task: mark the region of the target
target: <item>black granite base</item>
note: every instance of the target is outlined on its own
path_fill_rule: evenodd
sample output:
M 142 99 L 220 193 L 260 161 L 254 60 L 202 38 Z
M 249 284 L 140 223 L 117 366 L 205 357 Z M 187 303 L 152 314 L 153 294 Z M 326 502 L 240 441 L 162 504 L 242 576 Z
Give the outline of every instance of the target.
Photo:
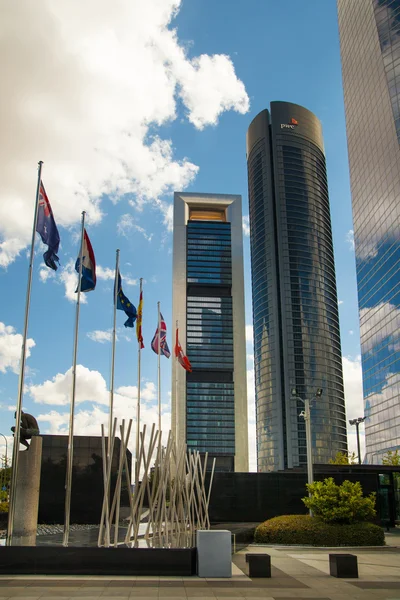
M 259 578 L 257 577 L 270 578 L 271 576 L 271 559 L 270 555 L 266 554 L 254 554 L 250 553 L 246 555 L 246 561 L 249 565 L 249 577 L 252 578 Z
M 170 576 L 190 576 L 196 574 L 196 548 L 132 548 L 46 547 L 23 547 L 0 547 L 0 575 L 40 574 L 53 575 L 129 575 Z
M 356 555 L 348 554 L 329 554 L 330 575 L 339 578 L 358 578 L 358 564 Z

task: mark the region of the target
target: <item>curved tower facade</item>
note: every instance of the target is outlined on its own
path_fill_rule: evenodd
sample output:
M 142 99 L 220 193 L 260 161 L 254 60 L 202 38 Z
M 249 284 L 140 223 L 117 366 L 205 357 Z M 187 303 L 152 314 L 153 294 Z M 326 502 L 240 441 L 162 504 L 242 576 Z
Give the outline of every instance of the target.
M 318 387 L 323 389 L 323 395 L 312 403 L 311 419 L 313 463 L 327 463 L 339 451 L 347 452 L 347 439 L 337 296 L 326 167 L 321 125 L 316 116 L 301 106 L 284 102 L 271 102 L 271 111 L 263 110 L 250 124 L 247 134 L 247 151 L 249 192 L 256 402 L 258 470 L 262 472 L 307 465 L 305 423 L 300 413 L 305 408 L 300 398 L 313 398 Z M 294 387 L 298 398 L 291 393 Z

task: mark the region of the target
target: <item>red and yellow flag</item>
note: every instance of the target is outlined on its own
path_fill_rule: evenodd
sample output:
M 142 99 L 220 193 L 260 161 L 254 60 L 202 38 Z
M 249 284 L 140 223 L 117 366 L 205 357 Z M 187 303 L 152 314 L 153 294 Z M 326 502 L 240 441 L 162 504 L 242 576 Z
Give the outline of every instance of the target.
M 137 339 L 141 349 L 145 348 L 144 347 L 142 332 L 142 321 L 143 299 L 143 292 L 140 292 L 140 298 L 137 310 L 136 331 Z

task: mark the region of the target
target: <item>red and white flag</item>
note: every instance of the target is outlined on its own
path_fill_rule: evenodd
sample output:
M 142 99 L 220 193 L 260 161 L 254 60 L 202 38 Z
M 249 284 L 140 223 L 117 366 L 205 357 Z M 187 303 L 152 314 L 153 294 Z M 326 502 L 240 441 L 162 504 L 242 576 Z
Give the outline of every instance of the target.
M 178 332 L 178 328 L 176 328 L 176 334 L 175 353 L 175 357 L 177 358 L 179 363 L 181 364 L 183 368 L 189 372 L 192 372 L 192 367 L 190 362 L 186 355 L 184 354 L 183 350 L 179 341 Z

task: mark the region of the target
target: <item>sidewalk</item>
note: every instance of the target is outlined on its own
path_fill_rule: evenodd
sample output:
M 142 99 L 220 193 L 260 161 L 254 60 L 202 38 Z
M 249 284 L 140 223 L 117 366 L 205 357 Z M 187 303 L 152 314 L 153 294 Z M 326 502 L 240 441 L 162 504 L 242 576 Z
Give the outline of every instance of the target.
M 82 576 L 48 577 L 38 576 L 0 577 L 0 600 L 11 598 L 15 600 L 62 600 L 83 598 L 87 600 L 142 600 L 152 598 L 197 599 L 248 599 L 261 598 L 265 600 L 280 599 L 293 600 L 298 598 L 313 600 L 348 600 L 352 599 L 373 600 L 380 599 L 385 600 L 400 599 L 400 550 L 393 547 L 374 549 L 353 549 L 277 548 L 258 546 L 250 546 L 233 556 L 233 575 L 231 579 L 210 579 L 174 577 L 94 577 Z M 359 570 L 359 579 L 342 580 L 329 576 L 328 552 L 349 552 L 358 556 Z M 248 579 L 245 552 L 269 553 L 272 558 L 272 578 Z

